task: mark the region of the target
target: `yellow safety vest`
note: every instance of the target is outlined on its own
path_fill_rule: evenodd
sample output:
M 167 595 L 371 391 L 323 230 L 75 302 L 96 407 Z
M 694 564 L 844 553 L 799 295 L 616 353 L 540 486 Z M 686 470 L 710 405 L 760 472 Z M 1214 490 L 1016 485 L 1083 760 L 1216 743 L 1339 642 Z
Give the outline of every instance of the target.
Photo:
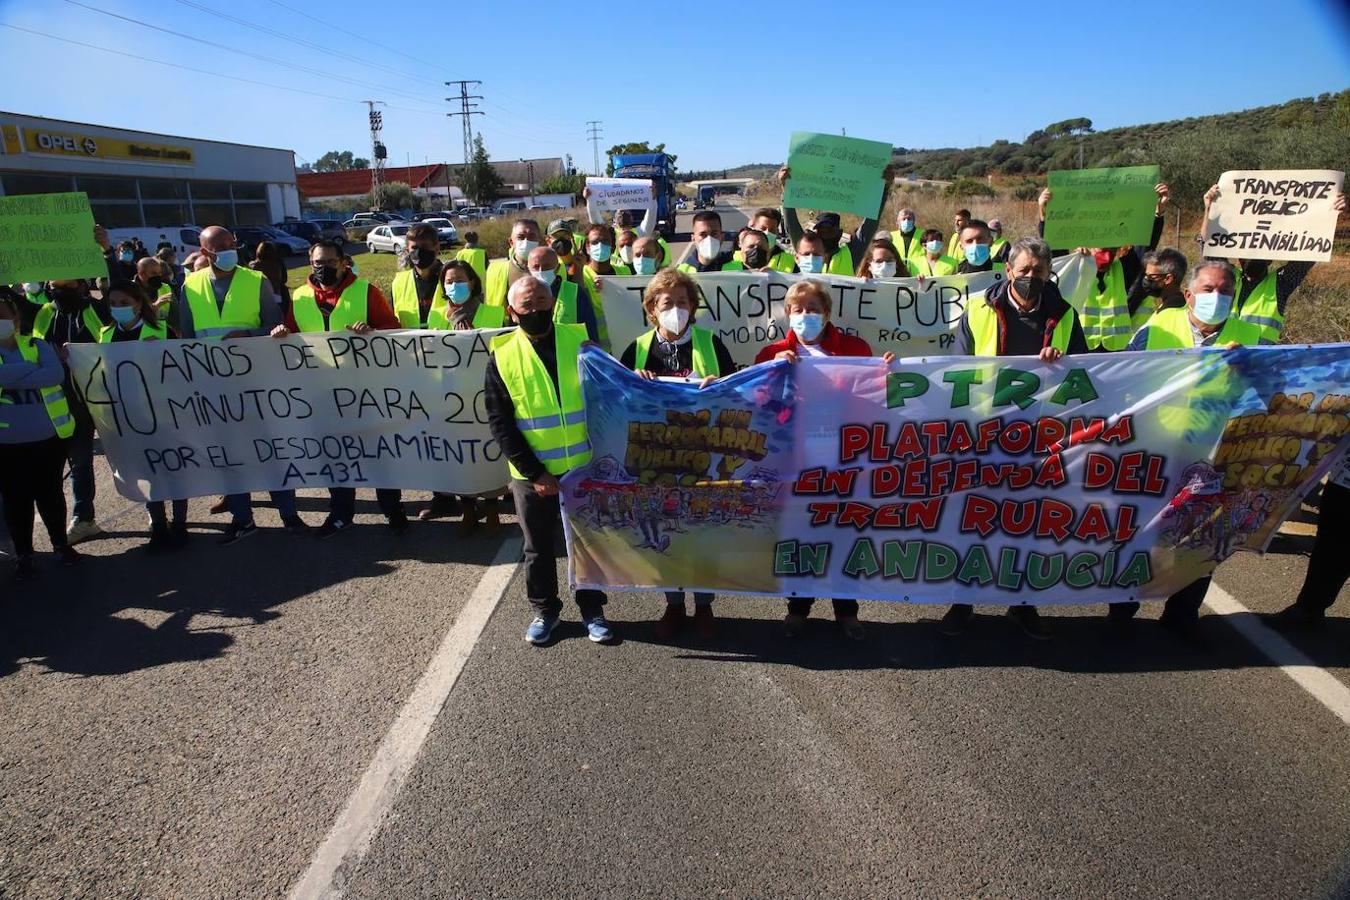
M 735 259 L 733 259 L 722 265 L 721 271 L 745 271 L 746 268 L 743 262 Z
M 958 261 L 948 256 L 942 256 L 936 261 L 932 261 L 925 255 L 919 259 L 914 261 L 911 274 L 920 277 L 940 277 L 953 274 L 959 264 Z
M 665 238 L 658 236 L 657 241 L 663 250 L 663 258 L 659 267 L 669 266 L 675 261 L 671 250 Z
M 478 247 L 472 248 L 467 247 L 458 251 L 455 256 L 456 260 L 467 262 L 479 276 L 480 280 L 484 279 L 486 275 L 487 261 L 486 250 Z
M 717 376 L 721 374 L 715 350 L 712 331 L 691 325 L 692 357 L 692 369 L 699 377 Z M 653 343 L 656 339 L 656 328 L 640 335 L 636 342 L 635 360 L 634 367 L 636 371 L 644 369 Z
M 990 248 L 990 258 L 997 258 L 1000 251 L 1008 243 L 1006 239 L 1000 237 L 992 242 Z
M 45 340 L 52 324 L 58 314 L 58 310 L 54 301 L 44 304 L 35 317 L 31 335 L 33 337 Z M 87 304 L 81 312 L 81 317 L 89 333 L 97 339 L 99 334 L 105 325 L 93 308 L 91 304 Z
M 1246 294 L 1234 299 L 1237 317 L 1260 328 L 1262 342 L 1268 344 L 1279 344 L 1285 318 L 1279 307 L 1276 289 L 1278 270 L 1270 270 L 1264 278 Z M 1243 285 L 1241 268 L 1236 270 L 1238 291 Z
M 554 308 L 554 322 L 561 324 L 578 324 L 577 284 L 569 279 L 562 279 Z
M 1136 330 L 1129 313 L 1127 287 L 1125 283 L 1122 263 L 1117 258 L 1111 262 L 1103 278 L 1104 289 L 1088 297 L 1082 310 L 1083 328 L 1089 351 L 1104 347 L 1107 351 L 1117 351 L 1125 348 Z
M 1194 334 L 1187 309 L 1174 307 L 1155 312 L 1146 326 L 1147 342 L 1145 346 L 1146 350 L 1182 349 L 1194 347 Z M 1233 342 L 1248 346 L 1258 345 L 1261 340 L 1261 327 L 1231 315 L 1223 324 L 1215 341 L 1220 346 Z
M 395 273 L 392 283 L 392 292 L 394 296 L 394 311 L 404 328 L 423 328 L 437 330 L 448 330 L 451 326 L 448 300 L 445 296 L 443 286 L 438 276 L 426 322 L 421 321 L 421 307 L 417 293 L 413 270 L 406 270 Z
M 493 339 L 492 348 L 499 372 L 513 402 L 516 424 L 534 454 L 550 473 L 559 476 L 590 461 L 593 451 L 587 435 L 584 404 L 579 381 L 577 359 L 581 344 L 588 339 L 583 325 L 559 324 L 554 327 L 558 382 L 556 386 L 532 345 L 530 338 L 520 329 Z M 508 467 L 513 478 L 523 480 L 524 476 L 508 460 Z
M 588 294 L 591 300 L 592 310 L 596 320 L 598 342 L 606 352 L 610 352 L 610 342 L 604 308 L 600 293 L 595 286 L 595 278 L 600 277 L 588 266 L 583 266 L 583 276 Z M 610 262 L 616 276 L 625 276 L 633 274 L 632 269 L 622 262 Z
M 473 324 L 474 328 L 504 328 L 506 311 L 504 307 L 491 306 L 480 302 L 479 306 L 474 315 Z
M 70 438 L 75 430 L 75 423 L 72 416 L 63 389 L 59 384 L 38 389 L 58 438 Z M 39 350 L 32 336 L 16 335 L 17 346 L 24 360 L 35 365 L 39 363 Z M 1 422 L 0 427 L 9 427 Z M 3 400 L 7 404 L 13 401 Z
M 237 266 L 233 271 L 224 302 L 219 306 L 216 301 L 209 268 L 194 272 L 187 276 L 183 286 L 183 293 L 190 309 L 197 338 L 205 340 L 218 340 L 231 331 L 258 329 L 261 325 L 260 308 L 262 284 L 264 277 L 261 273 Z
M 489 305 L 503 307 L 507 306 L 507 291 L 509 287 L 509 276 L 510 266 L 514 263 L 509 259 L 503 258 L 492 260 L 488 263 L 484 279 L 485 283 L 485 295 L 484 302 Z
M 824 268 L 824 274 L 843 275 L 854 275 L 855 271 L 851 251 L 847 244 L 841 242 L 838 248 Z
M 313 286 L 307 281 L 293 292 L 292 314 L 300 332 L 317 333 L 342 330 L 351 325 L 366 321 L 368 313 L 367 309 L 369 282 L 358 278 L 345 288 L 325 322 L 323 313 L 317 303 Z
M 138 340 L 158 339 L 163 340 L 168 338 L 167 327 L 162 321 L 153 326 L 143 320 L 140 322 Z M 118 327 L 115 323 L 102 328 L 97 336 L 99 343 L 111 343 Z
M 998 313 L 985 299 L 971 301 L 966 311 L 967 321 L 974 340 L 976 356 L 995 357 L 1001 355 Z M 1076 316 L 1073 308 L 1069 307 L 1066 314 L 1060 319 L 1052 333 L 1050 345 L 1064 353 L 1068 351 Z

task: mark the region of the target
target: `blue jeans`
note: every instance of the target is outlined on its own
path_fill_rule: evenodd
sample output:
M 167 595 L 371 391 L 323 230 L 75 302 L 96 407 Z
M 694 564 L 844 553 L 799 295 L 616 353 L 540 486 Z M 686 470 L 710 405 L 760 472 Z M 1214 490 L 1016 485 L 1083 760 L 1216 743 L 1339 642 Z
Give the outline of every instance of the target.
M 247 494 L 227 495 L 226 500 L 231 516 L 232 525 L 242 525 L 253 521 L 251 495 Z M 296 498 L 294 490 L 285 490 L 268 492 L 281 517 L 285 518 L 297 515 Z
M 95 517 L 95 481 L 93 465 L 94 426 L 86 408 L 77 401 L 69 403 L 76 422 L 76 429 L 69 442 L 67 451 L 71 474 L 72 516 L 77 521 L 93 521 Z

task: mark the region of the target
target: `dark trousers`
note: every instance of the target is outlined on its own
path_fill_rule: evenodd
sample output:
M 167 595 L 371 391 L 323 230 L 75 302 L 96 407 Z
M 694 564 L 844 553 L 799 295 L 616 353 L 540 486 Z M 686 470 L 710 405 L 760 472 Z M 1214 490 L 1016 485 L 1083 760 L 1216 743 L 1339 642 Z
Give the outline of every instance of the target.
M 53 437 L 43 441 L 17 444 L 0 444 L 0 495 L 3 499 L 4 515 L 17 557 L 31 556 L 35 509 L 42 520 L 54 548 L 66 547 L 66 505 L 63 482 L 63 473 L 68 451 L 68 440 Z
M 1297 599 L 1297 604 L 1313 611 L 1325 611 L 1334 603 L 1337 595 L 1350 577 L 1350 546 L 1346 543 L 1350 535 L 1350 489 L 1329 482 L 1323 491 L 1319 512 L 1317 533 L 1304 582 Z
M 161 529 L 167 528 L 169 520 L 166 514 L 166 501 L 153 501 L 146 504 L 146 508 L 151 522 L 152 528 Z M 185 498 L 171 501 L 172 515 L 172 522 L 177 527 L 186 527 L 188 502 Z
M 711 606 L 714 596 L 712 592 L 694 592 L 693 597 L 695 606 Z M 685 598 L 685 593 L 680 591 L 665 591 L 665 597 L 668 605 L 676 605 L 683 606 Z
M 253 522 L 251 494 L 238 494 L 236 495 L 227 495 L 225 499 L 230 512 L 233 525 L 242 525 Z M 296 496 L 294 490 L 280 490 L 268 492 L 282 519 L 297 515 Z
M 555 542 L 561 538 L 561 509 L 558 495 L 545 497 L 536 493 L 532 483 L 524 480 L 512 479 L 510 487 L 523 537 L 526 574 L 526 591 L 529 602 L 538 614 L 557 615 L 561 610 L 556 565 Z M 578 589 L 576 593 L 576 602 L 583 616 L 589 617 L 601 613 L 606 600 L 604 593 L 591 589 Z
M 859 609 L 858 602 L 854 599 L 833 598 L 831 601 L 836 618 L 848 616 L 857 617 Z M 805 616 L 809 615 L 814 602 L 814 598 L 791 597 L 787 601 L 789 614 Z
M 1162 618 L 1169 621 L 1196 620 L 1212 580 L 1212 576 L 1206 576 L 1196 580 L 1168 597 L 1164 607 Z M 1138 601 L 1109 604 L 1108 615 L 1113 618 L 1129 619 L 1135 615 L 1140 606 Z
M 356 492 L 355 488 L 330 488 L 330 516 L 350 524 L 354 516 Z M 401 502 L 401 491 L 397 489 L 376 489 L 377 503 L 382 513 L 387 517 L 395 515 Z
M 73 518 L 80 521 L 93 521 L 95 517 L 95 480 L 93 468 L 93 448 L 95 433 L 93 421 L 86 407 L 67 388 L 66 395 L 76 426 L 75 431 L 68 443 L 67 452 L 70 465 L 72 502 L 71 511 Z

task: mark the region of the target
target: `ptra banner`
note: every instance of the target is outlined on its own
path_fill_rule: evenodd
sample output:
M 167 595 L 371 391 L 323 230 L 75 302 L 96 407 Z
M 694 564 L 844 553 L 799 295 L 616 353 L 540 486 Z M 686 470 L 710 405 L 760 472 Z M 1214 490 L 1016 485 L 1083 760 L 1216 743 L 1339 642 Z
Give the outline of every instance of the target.
M 1076 603 L 1163 599 L 1240 549 L 1264 550 L 1275 531 L 1350 444 L 1350 344 L 1332 345 L 1090 355 L 1044 364 L 1032 358 L 949 358 L 941 360 L 817 359 L 772 363 L 739 372 L 708 387 L 640 380 L 598 350 L 584 350 L 581 362 L 593 459 L 563 480 L 572 582 L 578 586 L 635 590 L 674 589 L 812 597 L 846 597 L 924 603 Z
M 887 351 L 906 357 L 944 356 L 952 354 L 956 328 L 967 303 L 1005 277 L 1000 271 L 929 278 L 872 279 L 823 275 L 803 276 L 772 271 L 765 273 L 723 272 L 693 274 L 705 297 L 697 313 L 696 323 L 717 333 L 739 367 L 751 365 L 762 346 L 786 337 L 787 319 L 782 303 L 791 285 L 804 277 L 825 281 L 832 296 L 831 322 L 847 332 L 864 338 L 878 357 Z M 614 355 L 619 357 L 631 342 L 650 328 L 641 304 L 649 276 L 612 276 L 602 279 L 601 295 Z M 1053 260 L 1053 279 L 1064 298 L 1079 310 L 1094 289 L 1096 268 L 1092 256 L 1070 254 Z
M 324 487 L 396 487 L 470 494 L 499 489 L 509 481 L 504 457 L 491 436 L 482 394 L 492 331 L 391 331 L 363 336 L 342 332 L 208 342 L 176 340 L 69 345 L 72 379 L 88 405 L 120 493 L 131 500 L 144 501 L 281 489 Z

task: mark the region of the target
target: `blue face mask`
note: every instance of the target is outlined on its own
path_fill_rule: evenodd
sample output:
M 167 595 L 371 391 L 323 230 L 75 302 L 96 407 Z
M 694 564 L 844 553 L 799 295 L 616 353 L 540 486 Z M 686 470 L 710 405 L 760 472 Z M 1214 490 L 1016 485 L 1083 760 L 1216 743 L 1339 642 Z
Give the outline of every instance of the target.
M 909 234 L 915 230 L 915 224 L 913 220 L 909 219 L 902 219 L 900 222 L 899 227 L 902 233 Z
M 589 246 L 589 253 L 592 259 L 601 263 L 606 262 L 611 258 L 612 252 L 612 246 L 602 243 L 591 243 Z
M 931 240 L 925 244 L 925 249 L 930 253 L 937 254 L 941 253 L 945 245 L 941 240 Z
M 446 285 L 446 295 L 450 302 L 461 305 L 469 299 L 471 290 L 471 285 L 466 282 L 451 282 Z
M 139 315 L 134 307 L 110 307 L 110 312 L 116 323 L 123 326 L 131 324 Z
M 966 260 L 972 265 L 977 266 L 985 264 L 989 259 L 990 255 L 990 245 L 977 243 L 973 245 L 967 245 L 964 249 Z
M 238 265 L 238 251 L 233 249 L 219 251 L 215 254 L 215 258 L 212 264 L 217 269 L 224 272 L 232 271 Z
M 654 257 L 638 256 L 633 259 L 634 270 L 637 275 L 651 275 L 655 273 L 657 268 L 657 261 Z
M 133 261 L 134 257 L 134 253 L 131 251 L 123 251 L 119 253 L 119 259 L 124 262 L 129 262 Z
M 816 255 L 798 256 L 798 266 L 801 272 L 805 274 L 817 274 L 823 271 L 824 260 L 823 256 Z
M 789 316 L 789 325 L 799 339 L 808 343 L 815 341 L 823 331 L 824 323 L 824 318 L 822 314 L 814 313 L 794 313 Z
M 1193 315 L 1204 324 L 1211 325 L 1217 325 L 1225 321 L 1230 315 L 1233 296 L 1215 292 L 1194 293 Z

